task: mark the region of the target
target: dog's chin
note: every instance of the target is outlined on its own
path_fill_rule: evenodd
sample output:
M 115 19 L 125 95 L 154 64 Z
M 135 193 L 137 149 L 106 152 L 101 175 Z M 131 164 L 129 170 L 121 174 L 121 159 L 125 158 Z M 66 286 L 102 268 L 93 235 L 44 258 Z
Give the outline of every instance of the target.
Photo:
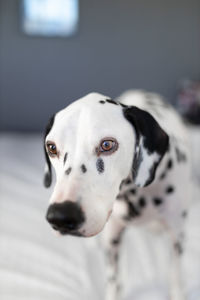
M 81 232 L 81 236 L 83 237 L 90 238 L 88 237 L 93 237 L 99 234 L 103 231 L 104 227 L 106 224 L 106 223 L 104 224 L 100 227 L 94 231 L 89 230 L 85 229 L 82 229 Z
M 55 230 L 58 234 L 59 235 L 64 236 L 69 235 L 78 237 L 82 237 L 87 238 L 92 237 L 97 235 L 102 231 L 100 230 L 101 231 L 91 232 L 93 233 L 89 232 L 88 233 L 83 230 L 83 232 L 77 231 L 70 231 L 66 229 L 61 229 L 59 230 Z
M 77 231 L 70 231 L 66 229 L 61 229 L 57 231 L 60 235 L 64 236 L 65 235 L 70 235 L 79 237 L 83 237 L 83 234 L 81 232 Z

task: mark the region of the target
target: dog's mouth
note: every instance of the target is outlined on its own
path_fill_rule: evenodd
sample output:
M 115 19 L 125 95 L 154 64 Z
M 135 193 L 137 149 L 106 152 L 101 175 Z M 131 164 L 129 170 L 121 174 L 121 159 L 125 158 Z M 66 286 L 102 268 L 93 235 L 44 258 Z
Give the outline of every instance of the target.
M 102 231 L 100 230 L 101 231 L 96 231 L 92 233 L 87 234 L 84 229 L 83 232 L 77 231 L 79 230 L 70 230 L 66 228 L 62 227 L 58 227 L 53 225 L 52 228 L 60 234 L 60 235 L 64 236 L 66 235 L 70 235 L 78 237 L 83 237 L 88 238 L 93 237 L 100 233 Z
M 79 236 L 79 237 L 83 236 L 82 233 L 76 230 L 70 230 L 66 228 L 62 227 L 58 227 L 54 225 L 51 227 L 56 231 L 57 231 L 62 235 L 68 235 Z

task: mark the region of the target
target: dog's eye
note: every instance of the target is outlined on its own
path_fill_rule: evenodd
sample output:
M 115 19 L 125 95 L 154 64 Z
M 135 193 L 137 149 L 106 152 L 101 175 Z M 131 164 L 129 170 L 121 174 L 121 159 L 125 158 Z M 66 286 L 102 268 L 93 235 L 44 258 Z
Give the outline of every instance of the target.
M 110 151 L 113 147 L 114 142 L 113 141 L 105 140 L 107 141 L 103 141 L 101 145 L 101 146 L 104 151 Z
M 113 138 L 105 138 L 107 139 L 103 139 L 100 143 L 99 149 L 98 150 L 98 154 L 104 153 L 105 154 L 110 154 L 116 151 L 118 147 L 118 145 L 117 141 Z
M 55 144 L 53 143 L 47 143 L 47 150 L 50 156 L 56 156 L 57 154 L 57 149 Z

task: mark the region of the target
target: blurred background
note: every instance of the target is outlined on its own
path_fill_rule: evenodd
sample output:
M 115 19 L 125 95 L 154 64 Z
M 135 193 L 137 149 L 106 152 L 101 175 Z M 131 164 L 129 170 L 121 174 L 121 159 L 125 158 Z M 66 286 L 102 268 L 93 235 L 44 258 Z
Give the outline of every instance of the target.
M 32 35 L 23 31 L 23 0 L 0 0 L 0 100 L 1 108 L 0 129 L 6 131 L 41 131 L 46 123 L 47 118 L 56 111 L 64 107 L 69 103 L 91 91 L 97 91 L 113 97 L 117 96 L 123 91 L 130 88 L 139 88 L 161 93 L 171 102 L 175 104 L 178 84 L 183 79 L 198 80 L 200 67 L 200 19 L 199 15 L 200 5 L 199 0 L 177 0 L 173 1 L 157 0 L 146 1 L 142 0 L 109 0 L 92 0 L 76 1 L 78 6 L 76 30 L 67 36 Z M 53 1 L 56 8 L 60 1 Z M 69 1 L 61 1 L 64 10 L 64 4 Z M 40 4 L 47 0 L 35 1 Z M 50 14 L 49 22 L 52 23 Z
M 190 300 L 200 300 L 200 242 L 199 227 L 200 205 L 199 201 L 200 193 L 198 189 L 200 179 L 199 162 L 200 133 L 198 125 L 200 117 L 200 0 L 125 0 L 0 0 L 0 300 L 7 300 L 56 300 L 78 300 L 82 299 L 102 300 L 105 289 L 105 266 L 102 252 L 96 242 L 99 238 L 87 239 L 80 239 L 72 237 L 59 238 L 53 234 L 45 219 L 48 202 L 52 189 L 46 191 L 42 185 L 44 161 L 42 132 L 50 116 L 78 98 L 92 91 L 100 92 L 114 98 L 128 88 L 143 89 L 159 93 L 175 106 L 177 110 L 195 125 L 191 129 L 191 144 L 192 148 L 194 193 L 191 197 L 194 203 L 189 215 L 187 228 L 189 237 L 188 248 L 185 254 L 185 266 L 191 280 L 184 285 Z M 125 238 L 122 251 L 122 270 L 124 274 L 124 299 L 151 300 L 168 300 L 169 244 L 165 235 L 156 236 L 142 228 L 130 228 Z

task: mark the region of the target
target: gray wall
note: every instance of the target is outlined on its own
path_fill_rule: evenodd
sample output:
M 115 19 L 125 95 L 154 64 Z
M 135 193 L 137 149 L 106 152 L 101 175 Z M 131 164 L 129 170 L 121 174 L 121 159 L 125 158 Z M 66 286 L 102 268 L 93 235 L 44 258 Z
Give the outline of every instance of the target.
M 183 77 L 198 78 L 200 67 L 200 0 L 194 0 L 80 0 L 80 28 L 78 34 L 71 38 L 46 38 L 27 37 L 21 32 L 19 18 L 20 13 L 19 0 L 0 0 L 0 104 L 1 108 L 0 123 L 1 130 L 19 130 L 26 131 L 41 130 L 51 114 L 77 98 L 91 91 L 98 91 L 114 97 L 127 88 L 143 88 L 159 92 L 163 94 L 173 101 L 175 94 L 177 81 Z

